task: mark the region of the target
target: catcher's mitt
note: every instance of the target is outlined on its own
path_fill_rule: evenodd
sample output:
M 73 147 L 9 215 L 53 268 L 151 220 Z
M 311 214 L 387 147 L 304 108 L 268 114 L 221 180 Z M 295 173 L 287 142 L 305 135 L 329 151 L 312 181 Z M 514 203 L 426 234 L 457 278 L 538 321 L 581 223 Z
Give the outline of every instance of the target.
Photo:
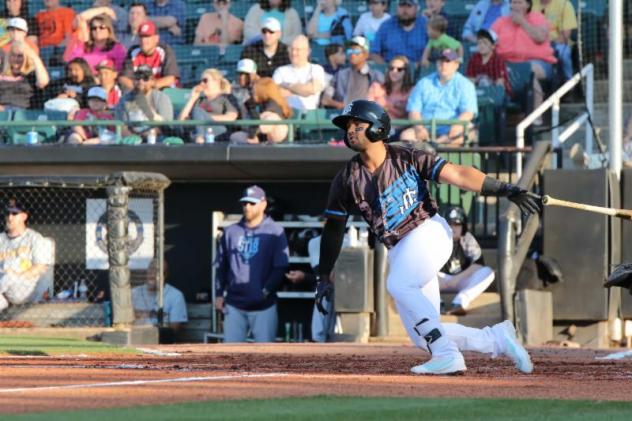
M 623 263 L 616 266 L 604 284 L 604 287 L 619 287 L 626 288 L 630 289 L 630 293 L 632 294 L 632 263 Z

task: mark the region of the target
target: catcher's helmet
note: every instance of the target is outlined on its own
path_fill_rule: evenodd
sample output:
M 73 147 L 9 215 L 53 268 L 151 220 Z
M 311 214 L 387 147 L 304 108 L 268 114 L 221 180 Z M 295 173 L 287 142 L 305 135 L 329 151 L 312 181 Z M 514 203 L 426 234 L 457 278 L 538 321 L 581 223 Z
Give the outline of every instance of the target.
M 379 105 L 373 101 L 363 100 L 355 100 L 348 104 L 344 109 L 342 114 L 333 118 L 333 124 L 346 131 L 349 119 L 357 119 L 371 124 L 366 131 L 367 138 L 372 142 L 382 141 L 387 139 L 391 128 L 390 118 L 386 111 Z M 345 143 L 347 142 L 345 135 Z
M 445 212 L 445 218 L 448 224 L 455 225 L 460 225 L 463 227 L 462 234 L 465 234 L 467 231 L 467 216 L 463 208 L 457 205 L 453 205 L 448 207 Z

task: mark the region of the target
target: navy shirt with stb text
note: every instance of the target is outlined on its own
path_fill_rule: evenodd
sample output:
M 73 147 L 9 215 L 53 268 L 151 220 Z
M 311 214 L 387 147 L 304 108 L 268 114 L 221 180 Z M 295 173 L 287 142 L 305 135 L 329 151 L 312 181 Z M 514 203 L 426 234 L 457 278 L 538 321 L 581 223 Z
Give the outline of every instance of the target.
M 263 290 L 273 270 L 287 267 L 289 260 L 288 244 L 283 228 L 266 215 L 261 224 L 253 228 L 247 227 L 243 219 L 238 223 L 227 227 L 219 243 L 216 265 L 216 296 L 221 297 L 226 290 L 226 303 L 245 311 L 254 311 L 266 309 L 275 303 L 277 296 L 273 293 L 264 299 Z

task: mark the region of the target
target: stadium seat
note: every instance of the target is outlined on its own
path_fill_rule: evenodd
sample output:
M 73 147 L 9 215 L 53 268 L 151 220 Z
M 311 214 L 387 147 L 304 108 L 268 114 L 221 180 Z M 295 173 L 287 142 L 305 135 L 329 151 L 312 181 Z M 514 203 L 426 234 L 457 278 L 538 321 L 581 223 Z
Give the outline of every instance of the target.
M 326 64 L 325 48 L 326 47 L 315 43 L 310 43 L 310 48 L 311 52 L 310 57 L 312 63 L 314 63 L 322 65 Z
M 181 138 L 173 136 L 168 136 L 170 137 L 166 137 L 161 143 L 165 145 L 169 145 L 173 146 L 175 145 L 179 146 L 180 145 L 184 145 L 184 141 Z
M 174 115 L 177 117 L 186 104 L 189 98 L 191 93 L 191 89 L 175 88 L 165 88 L 163 91 L 171 100 L 174 111 Z
M 9 127 L 7 131 L 10 143 L 15 144 L 27 144 L 27 133 L 34 129 L 38 134 L 39 143 L 52 143 L 57 142 L 57 127 L 54 123 L 50 125 L 46 126 L 29 127 L 29 125 Z M 13 114 L 12 121 L 48 121 L 49 118 L 45 110 L 16 110 Z
M 467 213 L 469 213 L 473 203 L 475 195 L 473 192 L 466 191 L 447 184 L 443 184 L 431 183 L 431 194 L 437 201 L 443 205 L 461 205 Z M 443 152 L 438 155 L 450 162 L 460 165 L 471 166 L 481 169 L 481 155 L 476 152 Z
M 299 114 L 295 114 L 294 118 L 307 122 L 318 123 L 317 125 L 313 125 L 305 126 L 301 125 L 298 131 L 298 141 L 315 142 L 327 142 L 331 137 L 335 137 L 339 130 L 331 127 L 329 114 L 330 110 L 322 108 L 317 109 L 303 111 Z
M 126 145 L 138 145 L 142 144 L 143 140 L 141 136 L 137 135 L 129 135 L 124 137 L 120 140 L 119 144 Z
M 63 66 L 48 66 L 48 72 L 51 80 L 56 80 L 61 79 L 64 77 L 65 69 Z
M 220 54 L 219 58 L 221 63 L 236 64 L 240 60 L 243 49 L 243 45 L 237 44 L 232 44 L 225 47 L 224 54 Z
M 513 93 L 513 98 L 507 105 L 509 110 L 520 111 L 528 111 L 532 107 L 533 81 L 533 74 L 530 62 L 522 62 L 516 63 L 508 62 L 507 65 L 509 80 Z
M 494 85 L 482 88 L 477 88 L 477 97 L 479 112 L 477 119 L 479 132 L 478 136 L 479 140 L 478 144 L 481 146 L 497 146 L 503 143 L 503 138 L 505 122 L 505 109 L 506 97 L 504 87 L 494 84 Z

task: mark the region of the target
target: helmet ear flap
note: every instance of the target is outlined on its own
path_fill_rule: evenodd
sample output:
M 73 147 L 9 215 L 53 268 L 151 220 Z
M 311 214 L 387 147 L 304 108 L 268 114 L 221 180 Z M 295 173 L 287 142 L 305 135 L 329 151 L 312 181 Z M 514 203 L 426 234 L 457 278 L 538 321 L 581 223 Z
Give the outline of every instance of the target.
M 371 125 L 367 131 L 366 130 L 366 135 L 368 139 L 372 142 L 377 142 L 384 139 L 385 138 L 383 135 L 384 129 L 379 124 L 375 123 L 371 123 Z

